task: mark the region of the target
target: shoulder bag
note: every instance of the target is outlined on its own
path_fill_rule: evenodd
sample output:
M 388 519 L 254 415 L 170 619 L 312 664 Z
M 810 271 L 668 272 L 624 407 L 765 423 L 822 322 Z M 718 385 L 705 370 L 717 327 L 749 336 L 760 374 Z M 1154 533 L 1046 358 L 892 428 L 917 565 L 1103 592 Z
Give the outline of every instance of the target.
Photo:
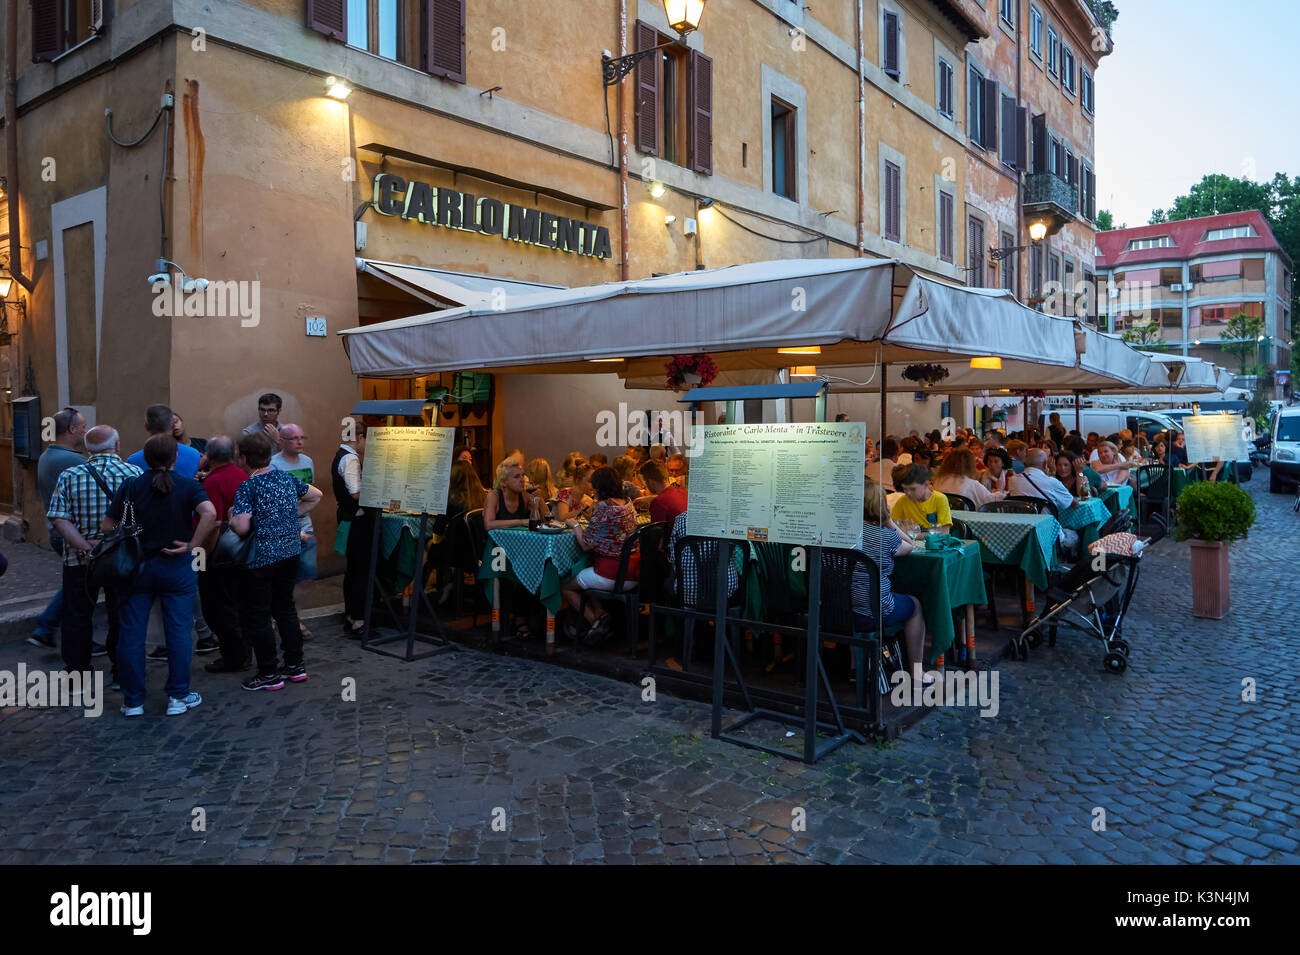
M 116 528 L 102 537 L 95 545 L 89 557 L 87 588 L 119 589 L 132 583 L 140 568 L 143 558 L 143 550 L 140 535 L 142 528 L 136 523 L 131 491 L 134 483 L 134 477 L 125 482 L 123 515 Z M 89 462 L 86 466 L 92 478 L 109 498 L 110 506 L 114 493 L 93 466 Z
M 227 521 L 223 521 L 217 543 L 208 561 L 209 568 L 218 569 L 225 569 L 248 566 L 257 554 L 256 538 L 257 532 L 255 488 L 250 484 L 251 507 L 250 512 L 250 528 L 248 534 L 242 537 L 236 533 Z

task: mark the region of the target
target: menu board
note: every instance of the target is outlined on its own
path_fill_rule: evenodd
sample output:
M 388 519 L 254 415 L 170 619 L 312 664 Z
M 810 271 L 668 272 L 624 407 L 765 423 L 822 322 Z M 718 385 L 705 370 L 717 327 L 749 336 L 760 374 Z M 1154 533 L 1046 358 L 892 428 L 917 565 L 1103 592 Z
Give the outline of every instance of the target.
M 866 427 L 861 423 L 838 423 L 745 424 L 702 426 L 694 429 L 694 443 L 699 449 L 691 461 L 687 516 L 687 535 L 841 548 L 857 547 L 861 539 Z
M 446 511 L 455 429 L 450 427 L 383 427 L 368 429 L 365 448 L 359 502 L 361 506 L 413 513 L 442 514 Z
M 1183 420 L 1188 461 L 1192 463 L 1202 463 L 1211 461 L 1215 458 L 1225 462 L 1246 460 L 1249 455 L 1244 436 L 1244 425 L 1241 415 L 1217 414 L 1188 415 Z

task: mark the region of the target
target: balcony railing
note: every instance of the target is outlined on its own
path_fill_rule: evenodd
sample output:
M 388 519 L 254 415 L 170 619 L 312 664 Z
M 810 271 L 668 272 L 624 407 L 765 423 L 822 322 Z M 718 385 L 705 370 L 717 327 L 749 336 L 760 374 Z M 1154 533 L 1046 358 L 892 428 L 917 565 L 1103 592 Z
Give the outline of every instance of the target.
M 1024 204 L 1027 210 L 1033 207 L 1055 206 L 1069 218 L 1075 217 L 1078 212 L 1078 194 L 1076 189 L 1054 174 L 1046 171 L 1029 175 L 1026 179 Z

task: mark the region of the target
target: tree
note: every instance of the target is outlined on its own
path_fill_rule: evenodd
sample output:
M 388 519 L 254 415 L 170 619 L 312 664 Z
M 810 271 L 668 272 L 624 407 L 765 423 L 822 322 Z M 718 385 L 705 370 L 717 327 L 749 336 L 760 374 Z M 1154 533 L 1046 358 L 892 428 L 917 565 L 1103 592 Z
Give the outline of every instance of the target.
M 1152 350 L 1168 347 L 1168 343 L 1161 336 L 1160 326 L 1152 318 L 1145 321 L 1134 321 L 1121 335 L 1122 340 L 1138 348 Z
M 1224 326 L 1221 338 L 1223 351 L 1238 357 L 1241 375 L 1247 374 L 1247 364 L 1254 364 L 1258 356 L 1259 345 L 1258 338 L 1263 332 L 1264 323 L 1261 317 L 1249 316 L 1243 312 L 1239 312 L 1229 318 Z
M 1115 229 L 1112 213 L 1108 210 L 1102 210 L 1098 212 L 1095 222 L 1096 227 L 1098 231 L 1109 231 Z

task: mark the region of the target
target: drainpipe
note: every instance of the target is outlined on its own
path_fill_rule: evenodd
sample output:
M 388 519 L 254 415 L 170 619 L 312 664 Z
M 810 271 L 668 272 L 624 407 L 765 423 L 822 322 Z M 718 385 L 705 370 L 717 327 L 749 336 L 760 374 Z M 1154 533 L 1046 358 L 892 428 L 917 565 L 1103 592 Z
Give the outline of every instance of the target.
M 859 101 L 858 110 L 859 164 L 857 182 L 858 214 L 858 253 L 860 257 L 865 255 L 865 192 L 864 187 L 866 152 L 865 113 L 865 79 L 863 64 L 865 55 L 864 44 L 864 19 L 863 0 L 858 0 L 857 5 L 858 22 L 857 27 L 857 56 Z
M 34 288 L 34 283 L 24 272 L 22 267 L 18 144 L 17 139 L 16 71 L 18 23 L 17 0 L 6 0 L 5 43 L 4 111 L 8 207 L 9 251 L 10 255 L 9 272 L 18 284 L 30 294 Z M 16 370 L 21 375 L 21 367 Z
M 1016 27 L 1016 103 L 1018 109 L 1022 107 L 1022 60 L 1021 37 L 1027 25 L 1026 21 L 1018 20 Z M 1016 196 L 1017 206 L 1016 210 L 1017 232 L 1016 245 L 1025 245 L 1023 229 L 1023 170 L 1017 170 L 1016 185 Z M 1018 266 L 1017 286 L 1026 281 L 1025 276 L 1026 271 L 1020 257 L 1022 253 L 1017 252 L 1016 259 Z M 1027 135 L 1032 125 L 1032 118 L 1026 106 L 1026 128 Z M 1017 150 L 1023 145 L 1027 150 L 1026 159 L 1030 159 L 1028 144 L 1017 143 Z M 1028 300 L 1028 293 L 1019 299 L 1023 302 Z M 1015 12 L 1018 18 L 1021 10 L 1018 4 Z M 1025 286 L 1027 291 L 1030 286 Z
M 627 281 L 630 277 L 628 192 L 628 146 L 625 116 L 625 103 L 624 82 L 620 81 L 617 85 L 616 101 L 618 116 L 620 205 L 620 281 Z M 628 56 L 627 27 L 627 0 L 620 0 L 618 23 L 619 45 L 618 57 Z

